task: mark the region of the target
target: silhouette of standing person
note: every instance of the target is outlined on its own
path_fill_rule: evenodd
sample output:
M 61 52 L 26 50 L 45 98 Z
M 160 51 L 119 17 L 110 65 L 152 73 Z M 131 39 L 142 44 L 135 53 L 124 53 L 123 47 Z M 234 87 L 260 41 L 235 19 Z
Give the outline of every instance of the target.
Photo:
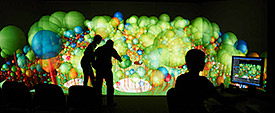
M 113 57 L 117 59 L 117 60 L 121 62 L 122 61 L 120 56 L 119 56 L 117 52 L 113 47 L 114 42 L 112 40 L 108 40 L 104 46 L 98 48 L 95 52 L 96 58 L 94 66 L 96 70 L 96 91 L 99 96 L 102 94 L 102 87 L 103 79 L 104 77 L 106 82 L 107 88 L 107 104 L 112 107 L 115 106 L 113 98 L 114 93 L 113 82 L 112 66 L 111 58 Z M 103 100 L 99 100 L 101 101 Z M 99 102 L 101 103 L 103 102 Z
M 214 97 L 220 98 L 221 95 L 219 94 L 213 85 L 207 78 L 203 76 L 199 76 L 199 72 L 203 70 L 205 65 L 205 54 L 203 51 L 195 49 L 191 49 L 193 50 L 188 51 L 185 58 L 187 67 L 189 71 L 188 73 L 183 74 L 178 77 L 176 81 L 175 88 L 170 89 L 167 93 L 167 100 L 170 113 L 173 112 L 198 113 L 207 113 L 207 111 L 204 105 L 203 101 L 207 99 L 207 98 Z
M 81 60 L 81 66 L 83 70 L 84 76 L 84 84 L 82 85 L 87 86 L 88 86 L 88 77 L 90 77 L 91 82 L 93 86 L 94 87 L 95 87 L 94 74 L 92 68 L 90 64 L 92 62 L 94 62 L 95 58 L 94 51 L 97 45 L 101 42 L 102 38 L 100 35 L 96 35 L 95 37 L 94 35 L 94 39 L 92 43 L 90 43 L 84 52 L 84 55 Z

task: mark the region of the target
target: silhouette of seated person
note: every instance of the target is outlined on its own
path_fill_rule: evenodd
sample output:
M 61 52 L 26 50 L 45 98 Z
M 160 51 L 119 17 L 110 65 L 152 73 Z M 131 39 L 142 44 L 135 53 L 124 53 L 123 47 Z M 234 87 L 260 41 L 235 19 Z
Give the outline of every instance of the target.
M 111 68 L 112 70 L 112 63 L 111 61 L 112 57 L 113 57 L 119 61 L 121 62 L 122 61 L 120 56 L 119 56 L 117 52 L 113 47 L 114 42 L 112 40 L 108 40 L 104 46 L 97 48 L 95 52 L 96 58 L 95 63 L 93 63 L 94 66 L 96 70 L 96 91 L 99 96 L 103 95 L 102 94 L 102 87 L 103 79 L 104 77 L 106 82 L 107 88 L 107 105 L 112 106 L 116 105 L 114 103 L 113 97 L 114 93 L 113 82 L 113 74 Z M 99 100 L 101 101 L 103 100 Z M 103 102 L 99 102 L 101 103 Z
M 84 52 L 84 55 L 81 60 L 81 66 L 83 70 L 84 76 L 84 84 L 82 85 L 87 86 L 88 86 L 88 77 L 90 77 L 91 82 L 94 88 L 95 84 L 94 75 L 93 70 L 90 63 L 93 62 L 94 62 L 95 58 L 94 52 L 97 45 L 101 42 L 102 38 L 100 35 L 96 35 L 95 37 L 94 35 L 94 39 L 92 43 L 90 43 Z
M 191 49 L 193 50 L 188 51 L 185 58 L 187 67 L 189 71 L 188 73 L 183 74 L 178 77 L 176 81 L 175 88 L 170 89 L 167 93 L 167 100 L 170 113 L 176 113 L 180 112 L 189 113 L 207 113 L 207 111 L 204 105 L 203 101 L 211 97 L 215 97 L 220 98 L 221 95 L 219 94 L 213 85 L 207 78 L 203 76 L 199 76 L 200 70 L 201 72 L 204 68 L 205 64 L 205 54 L 203 51 L 195 49 Z

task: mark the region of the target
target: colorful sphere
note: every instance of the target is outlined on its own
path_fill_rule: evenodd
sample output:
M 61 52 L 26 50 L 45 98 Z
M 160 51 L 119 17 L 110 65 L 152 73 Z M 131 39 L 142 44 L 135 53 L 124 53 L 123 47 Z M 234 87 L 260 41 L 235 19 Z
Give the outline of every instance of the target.
M 243 40 L 239 40 L 234 43 L 234 47 L 239 50 L 243 53 L 246 54 L 248 50 L 247 45 L 247 43 Z
M 139 42 L 140 41 L 136 38 L 135 37 L 132 41 L 134 45 L 137 45 Z
M 27 78 L 28 77 L 32 77 L 33 73 L 31 70 L 27 70 L 26 73 Z
M 140 77 L 144 77 L 144 76 L 146 72 L 146 71 L 143 67 L 140 67 L 136 68 L 136 73 L 138 73 Z
M 74 32 L 77 34 L 83 33 L 83 28 L 81 26 L 77 26 L 74 28 Z
M 164 67 L 160 67 L 156 70 L 160 70 L 165 76 L 165 79 L 169 73 L 167 69 Z
M 125 60 L 120 63 L 119 62 L 119 67 L 124 69 L 127 68 L 132 65 L 132 63 L 130 59 L 127 59 Z
M 75 43 L 71 43 L 71 47 L 74 48 L 78 45 Z
M 114 47 L 120 56 L 121 55 L 125 55 L 128 49 L 127 44 L 125 43 L 126 42 L 121 39 L 117 39 L 119 40 L 115 40 L 114 43 Z
M 1 51 L 1 57 L 3 58 L 7 58 L 9 56 L 3 51 Z
M 135 70 L 134 69 L 130 69 L 129 72 L 130 76 L 131 75 L 135 73 Z
M 30 50 L 30 46 L 29 45 L 25 45 L 23 49 L 23 51 L 25 54 Z
M 169 73 L 165 78 L 166 79 L 163 81 L 168 82 L 171 80 L 171 75 Z
M 57 56 L 62 49 L 63 43 L 61 38 L 57 33 L 47 30 L 41 30 L 35 34 L 33 38 L 31 47 L 32 47 L 34 53 L 38 58 L 45 59 L 53 58 L 53 57 Z
M 113 27 L 117 27 L 120 23 L 120 21 L 117 17 L 113 17 L 110 21 L 110 22 Z
M 13 54 L 17 49 L 22 48 L 26 45 L 26 38 L 24 32 L 19 28 L 16 26 L 10 25 L 5 27 L 1 30 L 0 35 L 0 47 L 5 54 L 8 55 L 13 55 Z M 1 54 L 3 54 L 2 51 Z M 5 52 L 4 50 L 5 48 Z
M 121 22 L 123 19 L 123 14 L 120 12 L 116 12 L 115 14 L 114 12 L 114 17 L 118 18 Z
M 49 22 L 50 22 L 57 25 L 59 27 L 65 27 L 63 23 L 63 18 L 65 17 L 66 13 L 62 11 L 57 11 L 52 14 L 51 15 L 49 18 Z
M 150 81 L 151 81 L 153 86 L 157 87 L 163 84 L 164 78 L 164 74 L 159 70 L 153 70 L 150 74 Z
M 239 40 L 234 43 L 234 47 L 237 47 L 239 45 L 243 45 L 247 46 L 247 43 L 243 40 Z
M 4 70 L 8 70 L 9 68 L 8 64 L 3 64 L 2 67 Z
M 85 19 L 84 15 L 77 11 L 71 11 L 69 12 L 65 15 L 65 16 L 63 20 L 68 29 L 73 29 L 77 26 L 79 26 L 84 27 L 84 23 Z
M 11 69 L 11 71 L 16 72 L 17 70 L 17 66 L 13 65 Z
M 140 55 L 144 54 L 143 53 L 143 51 L 139 49 L 138 51 L 137 49 L 137 54 Z
M 64 36 L 69 38 L 73 38 L 75 35 L 74 31 L 72 30 L 68 30 L 64 32 Z
M 72 67 L 70 63 L 64 62 L 66 63 L 61 64 L 61 67 L 60 65 L 59 69 L 62 74 L 68 74 Z
M 123 72 L 120 70 L 118 70 L 115 74 L 117 78 L 119 78 L 123 77 Z
M 27 65 L 27 58 L 23 55 L 22 55 L 17 59 L 17 63 L 20 68 L 25 68 Z
M 75 79 L 78 75 L 78 73 L 74 70 L 76 69 L 72 68 L 71 69 L 69 72 L 69 76 L 71 79 Z
M 249 57 L 260 57 L 260 55 L 256 52 L 252 52 L 247 55 Z
M 165 14 L 161 14 L 159 17 L 159 20 L 162 21 L 170 22 L 170 16 L 169 15 L 164 13 Z
M 37 72 L 43 72 L 43 68 L 39 65 L 41 64 L 37 64 L 36 68 Z
M 239 50 L 243 53 L 246 54 L 248 49 L 247 50 L 247 46 L 243 44 L 244 45 L 238 45 L 237 48 Z

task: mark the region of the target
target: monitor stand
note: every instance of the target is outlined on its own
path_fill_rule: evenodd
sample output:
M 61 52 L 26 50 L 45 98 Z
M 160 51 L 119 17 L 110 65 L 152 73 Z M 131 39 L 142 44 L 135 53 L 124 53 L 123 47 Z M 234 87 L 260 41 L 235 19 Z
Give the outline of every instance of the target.
M 256 94 L 256 86 L 250 85 L 248 87 L 248 94 L 252 96 L 255 96 Z

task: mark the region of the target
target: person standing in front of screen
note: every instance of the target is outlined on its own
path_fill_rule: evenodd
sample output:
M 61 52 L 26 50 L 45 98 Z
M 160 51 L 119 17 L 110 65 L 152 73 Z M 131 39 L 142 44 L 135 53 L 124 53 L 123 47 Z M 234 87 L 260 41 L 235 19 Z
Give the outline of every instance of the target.
M 89 75 L 90 77 L 91 82 L 93 86 L 94 88 L 95 86 L 94 74 L 92 68 L 90 64 L 92 62 L 94 62 L 95 58 L 94 51 L 97 45 L 101 42 L 102 38 L 100 35 L 96 35 L 95 37 L 94 35 L 94 39 L 92 43 L 88 45 L 88 46 L 84 52 L 84 55 L 81 60 L 81 66 L 83 70 L 84 76 L 84 81 L 83 85 L 85 86 L 89 85 L 86 83 L 88 83 L 88 79 Z
M 96 58 L 95 63 L 93 63 L 93 67 L 95 67 L 96 71 L 96 92 L 98 96 L 101 96 L 102 94 L 102 87 L 103 79 L 104 77 L 106 82 L 107 88 L 107 105 L 113 107 L 117 104 L 114 103 L 113 97 L 114 93 L 113 82 L 112 66 L 111 58 L 113 57 L 119 61 L 121 62 L 122 61 L 120 56 L 119 56 L 117 52 L 113 47 L 114 42 L 112 40 L 108 40 L 104 46 L 98 48 L 95 52 Z M 102 100 L 100 99 L 101 102 L 99 103 L 102 103 Z
M 203 76 L 199 76 L 200 70 L 201 72 L 204 68 L 205 64 L 205 54 L 203 51 L 195 49 L 191 49 L 193 50 L 188 51 L 185 58 L 187 67 L 189 71 L 188 73 L 180 75 L 177 79 L 176 81 L 175 88 L 170 89 L 167 94 L 167 98 L 169 110 L 171 112 L 178 112 L 180 111 L 188 113 L 206 113 L 207 111 L 204 105 L 203 101 L 211 97 L 217 97 L 218 99 L 222 97 L 218 92 L 213 85 L 207 78 Z M 177 107 L 174 106 L 179 106 Z

